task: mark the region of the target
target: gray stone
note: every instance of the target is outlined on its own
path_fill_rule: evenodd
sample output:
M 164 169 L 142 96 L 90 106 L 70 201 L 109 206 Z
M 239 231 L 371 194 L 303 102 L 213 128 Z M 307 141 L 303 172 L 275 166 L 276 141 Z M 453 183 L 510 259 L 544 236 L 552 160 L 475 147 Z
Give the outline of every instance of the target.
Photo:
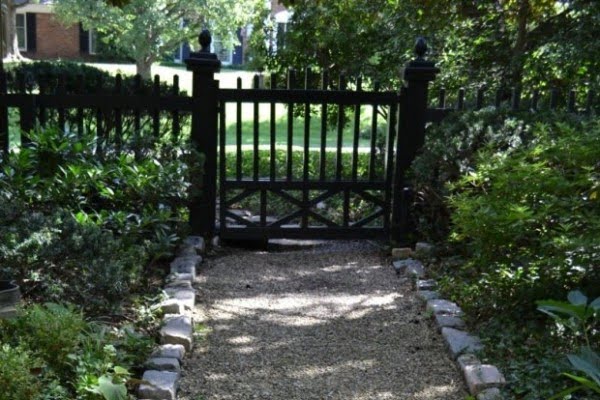
M 467 353 L 468 354 L 463 354 L 458 357 L 457 361 L 459 365 L 464 374 L 465 369 L 467 366 L 476 365 L 480 365 L 481 363 L 479 359 L 473 354 Z
M 497 388 L 492 388 L 484 390 L 477 395 L 477 400 L 502 400 L 503 398 L 499 389 Z
M 159 357 L 152 357 L 145 363 L 145 367 L 151 370 L 163 371 L 180 372 L 181 370 L 180 364 L 179 360 L 175 358 Z
M 438 299 L 439 297 L 439 293 L 435 291 L 421 290 L 416 293 L 416 296 L 424 302 L 428 302 L 429 300 Z
M 183 345 L 186 351 L 191 350 L 193 339 L 193 334 L 192 319 L 188 316 L 176 315 L 170 314 L 165 316 L 165 324 L 160 331 L 161 344 L 178 344 Z
M 4 307 L 0 308 L 0 319 L 11 319 L 16 317 L 17 315 L 17 311 L 15 307 L 13 306 L 6 306 L 8 307 Z
M 181 282 L 186 281 L 191 283 L 195 280 L 191 273 L 172 273 L 167 276 L 166 282 L 167 281 L 168 283 L 175 282 Z
M 182 360 L 185 354 L 185 349 L 183 345 L 177 344 L 164 344 L 157 347 L 152 353 L 152 357 L 165 358 L 174 358 L 180 361 Z
M 445 327 L 453 328 L 458 329 L 463 329 L 465 326 L 465 322 L 461 318 L 457 316 L 440 314 L 435 314 L 434 316 L 436 324 L 440 330 Z
M 415 246 L 415 255 L 416 257 L 427 258 L 432 257 L 434 254 L 435 250 L 434 246 L 428 243 L 422 242 L 417 242 Z
M 180 247 L 177 253 L 177 256 L 182 257 L 184 257 L 198 255 L 198 253 L 195 248 L 191 246 L 186 246 L 184 245 Z
M 469 333 L 452 328 L 446 328 L 442 328 L 442 334 L 452 355 L 456 359 L 460 355 L 464 353 L 475 353 L 482 350 L 483 346 L 477 336 L 470 335 Z
M 492 388 L 504 385 L 506 382 L 503 376 L 495 366 L 486 364 L 482 365 L 467 365 L 464 370 L 464 374 L 469 390 L 472 395 L 476 395 L 486 389 Z
M 420 261 L 409 258 L 409 259 L 393 261 L 392 265 L 398 274 L 403 274 L 409 276 L 415 276 L 418 278 L 424 277 L 425 273 L 424 267 Z
M 261 216 L 259 215 L 254 215 L 249 218 L 250 222 L 258 224 L 260 223 Z M 266 216 L 266 224 L 271 224 L 277 221 L 278 220 L 276 217 L 270 216 Z
M 440 314 L 444 315 L 459 316 L 463 315 L 463 313 L 456 303 L 451 302 L 447 300 L 439 299 L 434 299 L 427 302 L 427 306 L 426 309 L 431 312 L 435 315 Z
M 170 263 L 171 273 L 188 273 L 195 277 L 196 273 L 196 269 L 198 268 L 202 261 L 202 257 L 198 255 L 193 256 L 177 257 Z
M 409 258 L 412 256 L 413 252 L 411 248 L 406 247 L 404 248 L 393 248 L 391 252 L 392 258 L 396 260 L 400 260 Z
M 184 304 L 176 299 L 172 298 L 173 299 L 168 299 L 160 303 L 159 306 L 163 314 L 183 314 L 184 312 Z
M 200 236 L 189 236 L 183 241 L 183 245 L 186 246 L 194 248 L 198 253 L 204 253 L 206 249 L 206 246 L 204 238 Z
M 416 289 L 420 291 L 428 291 L 435 290 L 437 287 L 437 282 L 434 280 L 431 279 L 427 280 L 418 280 L 416 283 Z
M 444 259 L 441 261 L 441 265 L 445 267 L 452 268 L 454 268 L 462 266 L 465 262 L 465 261 L 462 257 L 458 256 L 453 256 Z
M 195 298 L 196 294 L 194 290 L 192 289 L 165 288 L 164 291 L 166 292 L 170 299 L 175 299 L 181 303 L 185 308 L 189 309 L 193 309 L 195 305 Z
M 165 289 L 180 289 L 191 290 L 193 289 L 190 281 L 184 280 L 176 280 L 169 282 L 165 287 Z
M 179 373 L 166 371 L 149 370 L 144 372 L 142 379 L 144 382 L 139 386 L 138 393 L 138 397 L 150 400 L 176 400 L 177 396 L 176 396 L 179 380 Z

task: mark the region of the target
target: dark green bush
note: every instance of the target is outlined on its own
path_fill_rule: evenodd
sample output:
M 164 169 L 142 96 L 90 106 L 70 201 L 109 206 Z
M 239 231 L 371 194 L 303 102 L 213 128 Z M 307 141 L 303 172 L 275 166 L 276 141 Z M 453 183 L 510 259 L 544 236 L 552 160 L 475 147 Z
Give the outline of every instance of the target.
M 598 120 L 587 122 L 534 124 L 528 142 L 509 151 L 502 151 L 490 144 L 476 156 L 476 167 L 466 172 L 458 182 L 451 186 L 452 239 L 464 248 L 470 260 L 459 272 L 446 278 L 444 288 L 460 301 L 474 316 L 487 317 L 499 312 L 522 317 L 533 311 L 534 301 L 548 297 L 562 298 L 569 289 L 580 288 L 594 297 L 600 295 L 600 175 L 600 124 Z
M 187 161 L 194 162 L 190 152 L 182 148 L 180 159 L 174 160 L 157 150 L 148 149 L 146 158 L 136 161 L 132 155 L 108 155 L 102 160 L 97 159 L 85 138 L 49 129 L 32 134 L 32 144 L 12 153 L 0 166 L 0 238 L 0 266 L 2 275 L 18 279 L 31 297 L 57 301 L 71 301 L 83 305 L 90 312 L 99 312 L 119 306 L 129 292 L 144 283 L 142 271 L 156 260 L 170 253 L 176 241 L 186 227 L 187 197 L 189 186 Z
M 39 368 L 39 361 L 34 358 L 29 351 L 19 346 L 13 346 L 5 343 L 0 345 L 0 388 L 0 400 L 30 400 L 34 399 L 40 394 L 41 386 L 38 377 L 30 372 L 36 368 Z
M 3 383 L 0 399 L 36 400 L 49 399 L 57 400 L 78 399 L 93 400 L 126 398 L 132 368 L 140 366 L 151 350 L 152 340 L 136 332 L 132 326 L 116 328 L 84 320 L 82 314 L 72 306 L 47 303 L 43 305 L 35 305 L 19 310 L 18 316 L 13 320 L 0 321 L 0 340 L 3 344 L 0 348 L 0 382 Z
M 533 136 L 531 129 L 538 121 L 554 125 L 563 121 L 577 125 L 580 118 L 574 115 L 555 112 L 549 113 L 534 113 L 527 111 L 516 112 L 508 109 L 487 108 L 478 111 L 455 113 L 447 117 L 442 123 L 432 124 L 427 128 L 425 144 L 421 153 L 412 164 L 410 173 L 414 186 L 414 200 L 410 215 L 421 239 L 439 242 L 446 240 L 451 228 L 451 212 L 448 206 L 447 198 L 449 195 L 448 184 L 456 181 L 476 168 L 480 150 L 487 147 L 509 154 L 520 147 L 529 143 Z
M 19 81 L 17 77 L 21 75 L 25 77 L 26 91 L 39 91 L 41 82 L 47 93 L 54 93 L 58 91 L 59 81 L 64 75 L 66 84 L 65 89 L 66 93 L 78 93 L 82 90 L 84 94 L 114 93 L 115 77 L 103 70 L 85 64 L 65 61 L 37 61 L 33 62 L 7 64 L 6 70 L 8 74 L 8 91 L 19 92 Z M 152 93 L 153 85 L 151 81 L 142 80 L 140 89 L 135 88 L 135 76 L 124 75 L 122 85 L 123 93 L 146 95 Z M 169 83 L 160 82 L 160 95 L 173 95 L 173 87 Z M 83 77 L 83 85 L 79 88 L 79 82 Z

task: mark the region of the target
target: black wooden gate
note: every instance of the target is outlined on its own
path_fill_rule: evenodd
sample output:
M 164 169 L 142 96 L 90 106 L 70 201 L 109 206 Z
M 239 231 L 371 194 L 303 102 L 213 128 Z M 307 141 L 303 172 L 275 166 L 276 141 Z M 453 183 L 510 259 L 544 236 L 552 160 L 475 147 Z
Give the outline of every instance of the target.
M 204 31 L 200 38 L 203 50 L 191 54 L 186 64 L 194 73 L 193 95 L 195 104 L 192 126 L 192 140 L 205 157 L 202 191 L 189 210 L 193 232 L 210 237 L 218 233 L 222 238 L 261 239 L 281 237 L 294 238 L 389 238 L 400 243 L 407 238 L 407 186 L 405 172 L 423 142 L 425 123 L 427 119 L 427 86 L 438 71 L 433 64 L 423 59 L 426 48 L 422 39 L 417 44 L 418 58 L 407 65 L 404 71 L 405 86 L 398 92 L 362 91 L 360 77 L 347 85 L 343 76 L 335 81 L 336 90 L 326 90 L 332 85 L 325 73 L 318 78 L 307 69 L 304 73 L 304 83 L 300 89 L 293 71 L 289 72 L 286 86 L 277 86 L 274 76 L 268 77 L 268 89 L 262 88 L 260 77 L 255 76 L 253 88 L 243 90 L 239 79 L 237 89 L 220 89 L 213 75 L 221 66 L 215 55 L 209 52 L 210 35 Z M 242 114 L 252 115 L 252 123 L 243 123 Z

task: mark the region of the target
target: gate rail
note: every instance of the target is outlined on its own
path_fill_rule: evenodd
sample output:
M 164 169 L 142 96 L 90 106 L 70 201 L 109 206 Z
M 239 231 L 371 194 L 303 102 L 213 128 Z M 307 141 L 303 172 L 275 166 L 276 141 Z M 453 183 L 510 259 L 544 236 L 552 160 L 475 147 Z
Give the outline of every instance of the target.
M 360 81 L 356 91 L 344 90 L 343 84 L 336 90 L 310 90 L 306 82 L 304 89 L 292 88 L 289 79 L 287 89 L 259 89 L 255 78 L 255 89 L 242 89 L 238 82 L 238 89 L 219 89 L 214 73 L 219 71 L 220 63 L 215 54 L 209 52 L 211 36 L 206 30 L 200 36 L 201 51 L 190 54 L 190 58 L 186 60 L 187 68 L 193 72 L 193 96 L 195 108 L 192 118 L 192 141 L 205 156 L 205 165 L 202 179 L 203 189 L 190 207 L 190 221 L 193 232 L 209 237 L 218 232 L 222 237 L 237 238 L 267 238 L 271 237 L 326 238 L 385 237 L 397 242 L 407 241 L 409 232 L 407 215 L 409 194 L 405 173 L 424 141 L 425 124 L 430 117 L 427 110 L 427 97 L 428 85 L 439 71 L 433 63 L 425 60 L 424 55 L 427 49 L 424 40 L 418 39 L 416 47 L 417 58 L 407 64 L 404 70 L 405 87 L 396 92 L 360 91 Z M 321 112 L 327 114 L 328 106 L 337 107 L 338 112 L 335 178 L 327 180 L 325 171 L 326 155 L 327 117 L 322 116 L 319 163 L 311 165 L 310 132 L 311 106 L 321 107 Z M 360 179 L 357 169 L 359 148 L 358 141 L 361 107 L 373 106 L 375 123 L 371 128 L 369 175 L 366 179 Z M 275 104 L 286 104 L 288 116 L 286 174 L 278 177 L 275 171 L 275 150 L 274 114 Z M 248 177 L 241 174 L 241 127 L 240 108 L 242 103 L 254 104 L 252 173 Z M 261 176 L 259 169 L 259 106 L 262 102 L 269 105 L 271 114 L 269 155 L 270 163 L 268 176 Z M 388 107 L 387 139 L 382 177 L 375 175 L 374 147 L 377 107 Z M 299 107 L 304 115 L 302 177 L 292 177 L 293 127 L 294 107 Z M 351 177 L 344 177 L 342 173 L 342 130 L 345 107 L 354 107 Z M 236 104 L 236 173 L 233 179 L 227 176 L 227 143 L 226 108 L 231 103 Z M 343 196 L 342 218 L 337 222 L 315 211 L 314 207 L 336 195 Z M 234 212 L 230 207 L 253 195 L 258 195 L 260 207 L 258 219 L 252 220 Z M 267 214 L 267 196 L 275 197 L 295 208 L 291 213 L 271 220 Z M 352 198 L 362 198 L 375 206 L 371 213 L 356 221 L 349 220 Z M 217 203 L 219 203 L 218 227 L 215 222 Z M 292 196 L 289 191 L 301 191 L 301 197 Z M 327 78 L 323 76 L 321 87 L 327 88 Z M 377 218 L 383 221 L 377 226 L 370 225 Z

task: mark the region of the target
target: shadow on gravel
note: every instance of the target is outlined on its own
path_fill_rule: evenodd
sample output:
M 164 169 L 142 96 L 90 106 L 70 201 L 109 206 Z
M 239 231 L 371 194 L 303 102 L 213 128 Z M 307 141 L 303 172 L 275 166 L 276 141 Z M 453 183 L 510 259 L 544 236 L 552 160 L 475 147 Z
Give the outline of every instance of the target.
M 205 399 L 357 399 L 464 399 L 467 395 L 456 367 L 446 354 L 441 338 L 430 325 L 422 307 L 409 290 L 410 282 L 397 277 L 379 248 L 368 242 L 332 242 L 305 244 L 284 242 L 271 244 L 268 251 L 223 248 L 217 257 L 207 260 L 198 279 L 198 319 L 204 320 L 194 354 L 186 360 L 180 399 Z

